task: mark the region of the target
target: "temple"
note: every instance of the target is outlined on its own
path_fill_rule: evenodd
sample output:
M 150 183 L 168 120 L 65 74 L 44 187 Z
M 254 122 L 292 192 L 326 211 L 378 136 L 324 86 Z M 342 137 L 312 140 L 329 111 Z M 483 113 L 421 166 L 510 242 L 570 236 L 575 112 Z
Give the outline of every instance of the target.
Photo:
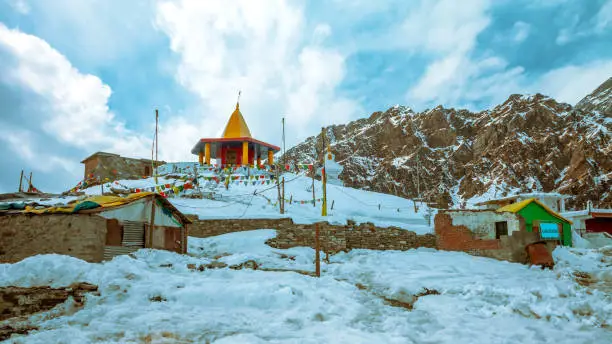
M 250 131 L 240 111 L 238 101 L 235 110 L 231 115 L 221 138 L 201 138 L 190 152 L 199 156 L 199 163 L 209 165 L 211 159 L 221 159 L 221 166 L 261 166 L 261 162 L 262 158 L 267 158 L 267 164 L 271 165 L 275 162 L 273 157 L 274 153 L 280 151 L 279 147 L 252 138 Z

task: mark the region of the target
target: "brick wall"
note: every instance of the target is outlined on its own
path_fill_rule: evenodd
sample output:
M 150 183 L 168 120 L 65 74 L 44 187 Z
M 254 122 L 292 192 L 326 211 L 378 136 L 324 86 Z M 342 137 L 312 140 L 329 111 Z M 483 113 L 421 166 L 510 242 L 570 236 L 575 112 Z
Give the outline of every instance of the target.
M 106 219 L 96 215 L 77 214 L 65 215 L 28 215 L 21 214 L 15 215 L 0 216 L 0 263 L 14 263 L 32 255 L 53 253 L 69 255 L 91 262 L 97 262 L 102 260 L 106 236 Z
M 418 235 L 414 232 L 395 227 L 384 228 L 375 226 L 369 222 L 358 225 L 350 221 L 347 225 L 334 225 L 327 222 L 319 222 L 320 242 L 322 250 L 331 253 L 354 249 L 392 250 L 406 250 L 419 247 L 436 247 L 436 237 L 432 234 Z M 305 246 L 314 247 L 315 240 L 315 224 L 296 224 L 289 218 L 281 219 L 242 219 L 210 220 L 195 220 L 188 228 L 190 236 L 203 238 L 235 232 L 259 229 L 277 229 L 277 236 L 267 241 L 268 245 L 278 248 L 288 248 L 298 246 Z
M 437 238 L 437 247 L 442 250 L 457 251 L 463 251 L 472 255 L 481 256 L 514 262 L 523 263 L 528 263 L 528 257 L 525 248 L 528 244 L 539 241 L 538 234 L 525 231 L 525 223 L 523 218 L 517 215 L 519 230 L 513 232 L 507 236 L 503 236 L 499 239 L 479 239 L 477 235 L 464 225 L 455 225 L 453 222 L 453 214 L 456 212 L 439 212 L 434 219 L 435 231 Z M 552 243 L 547 243 L 548 247 L 552 251 L 556 245 Z

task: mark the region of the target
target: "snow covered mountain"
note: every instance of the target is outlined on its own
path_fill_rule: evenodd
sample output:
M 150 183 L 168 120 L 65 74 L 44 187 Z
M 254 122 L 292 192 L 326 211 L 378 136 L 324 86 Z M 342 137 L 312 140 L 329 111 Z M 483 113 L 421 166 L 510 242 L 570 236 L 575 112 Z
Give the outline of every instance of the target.
M 344 125 L 326 127 L 326 134 L 337 161 L 345 167 L 340 177 L 346 185 L 413 198 L 419 194 L 428 201 L 443 207 L 451 205 L 459 206 L 489 197 L 497 197 L 520 191 L 553 191 L 577 196 L 568 202 L 570 206 L 583 206 L 588 199 L 602 207 L 612 205 L 612 77 L 573 107 L 541 94 L 529 95 L 513 94 L 503 103 L 490 110 L 474 113 L 466 110 L 438 107 L 417 113 L 405 106 L 395 106 L 384 112 L 375 112 L 370 117 L 357 120 Z M 322 143 L 320 133 L 287 151 L 287 159 L 298 162 L 311 161 L 322 154 Z

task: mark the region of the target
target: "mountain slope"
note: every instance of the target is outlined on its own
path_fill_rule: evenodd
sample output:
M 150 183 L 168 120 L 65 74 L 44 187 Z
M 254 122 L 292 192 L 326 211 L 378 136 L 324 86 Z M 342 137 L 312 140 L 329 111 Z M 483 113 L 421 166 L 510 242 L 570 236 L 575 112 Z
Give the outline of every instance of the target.
M 554 191 L 577 196 L 569 204 L 582 206 L 588 199 L 601 206 L 612 205 L 612 118 L 609 111 L 612 106 L 612 77 L 574 107 L 540 94 L 529 96 L 513 94 L 503 103 L 490 110 L 474 113 L 466 110 L 448 109 L 441 106 L 418 113 L 404 106 L 395 106 L 384 112 L 375 112 L 368 118 L 325 128 L 327 137 L 338 162 L 345 167 L 341 177 L 345 185 L 414 198 L 420 194 L 425 199 L 442 207 L 453 205 L 459 206 L 479 198 L 497 197 L 518 191 Z M 322 143 L 320 133 L 287 151 L 287 159 L 298 162 L 311 161 L 321 153 Z

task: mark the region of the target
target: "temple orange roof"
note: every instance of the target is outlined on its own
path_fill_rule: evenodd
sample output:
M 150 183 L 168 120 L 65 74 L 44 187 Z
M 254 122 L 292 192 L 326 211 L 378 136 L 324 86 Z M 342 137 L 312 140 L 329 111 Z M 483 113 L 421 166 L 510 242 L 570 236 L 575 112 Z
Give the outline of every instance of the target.
M 246 137 L 251 138 L 251 134 L 249 129 L 239 109 L 239 103 L 237 103 L 235 111 L 231 115 L 226 126 L 222 136 L 224 138 L 242 138 Z

